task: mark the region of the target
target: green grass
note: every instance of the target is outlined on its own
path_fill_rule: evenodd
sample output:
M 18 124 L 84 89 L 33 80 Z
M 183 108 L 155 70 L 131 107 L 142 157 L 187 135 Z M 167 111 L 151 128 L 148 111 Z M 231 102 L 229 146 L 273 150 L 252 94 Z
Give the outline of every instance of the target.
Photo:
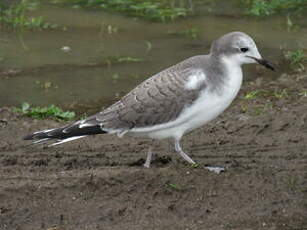
M 29 103 L 25 102 L 24 102 L 21 107 L 22 108 L 15 108 L 14 111 L 17 112 L 21 113 L 29 117 L 37 119 L 42 119 L 51 118 L 57 120 L 61 120 L 68 121 L 73 120 L 76 116 L 74 112 L 68 111 L 64 111 L 60 108 L 54 105 L 51 105 L 47 107 L 32 107 Z
M 248 92 L 242 97 L 245 99 L 249 100 L 253 100 L 261 97 L 272 98 L 272 97 L 275 98 L 279 99 L 288 97 L 289 95 L 289 93 L 287 89 L 275 90 L 267 90 L 259 89 L 257 90 L 253 90 L 249 92 Z
M 172 6 L 172 1 L 168 0 L 146 0 L 142 1 L 138 0 L 48 0 L 57 4 L 66 4 L 73 5 L 74 8 L 98 8 L 115 11 L 121 12 L 127 15 L 144 19 L 154 21 L 166 22 L 167 21 L 172 21 L 178 18 L 187 16 L 191 12 L 190 9 L 183 7 L 178 7 Z
M 145 61 L 141 58 L 134 57 L 128 56 L 122 56 L 118 55 L 120 56 L 111 56 L 104 58 L 104 62 L 109 65 L 120 63 L 137 63 Z
M 120 63 L 125 62 L 142 62 L 143 60 L 144 59 L 134 57 L 126 56 L 115 56 L 114 59 L 118 62 Z
M 287 89 L 282 89 L 284 90 L 276 90 L 272 92 L 272 96 L 279 99 L 289 97 L 289 93 Z
M 258 116 L 263 114 L 272 106 L 271 104 L 261 105 L 251 105 L 241 104 L 240 108 L 243 114 L 244 113 L 245 113 L 251 116 Z
M 243 1 L 244 4 L 248 4 L 249 5 L 248 14 L 256 16 L 264 16 L 271 15 L 277 13 L 283 13 L 294 12 L 296 13 L 307 9 L 307 0 L 250 0 L 248 1 Z
M 242 112 L 252 116 L 258 116 L 272 110 L 277 104 L 275 102 L 282 100 L 290 101 L 297 100 L 298 97 L 307 97 L 307 90 L 303 89 L 299 90 L 298 89 L 284 88 L 276 88 L 274 89 L 258 89 L 249 91 L 244 94 L 240 103 L 240 108 Z
M 200 34 L 200 32 L 199 28 L 189 28 L 191 29 L 186 29 L 177 31 L 173 30 L 170 30 L 166 33 L 173 35 L 178 35 L 188 37 L 194 38 L 198 38 Z
M 182 189 L 182 187 L 176 184 L 172 183 L 167 183 L 166 185 L 171 189 L 178 191 L 181 191 Z
M 291 69 L 295 70 L 300 69 L 304 70 L 305 69 L 304 64 L 305 63 L 307 62 L 307 57 L 302 49 L 297 49 L 299 50 L 289 51 L 285 52 L 284 55 L 287 61 L 289 61 Z
M 301 90 L 303 91 L 299 92 L 299 96 L 306 97 L 307 97 L 307 90 Z
M 37 2 L 31 1 L 23 0 L 18 3 L 10 5 L 11 6 L 6 6 L 0 3 L 0 23 L 3 24 L 8 25 L 15 29 L 25 28 L 26 29 L 54 29 L 58 27 L 58 25 L 56 24 L 47 23 L 43 18 L 44 17 L 32 17 L 27 15 L 28 12 L 33 10 L 37 8 Z
M 255 99 L 259 97 L 260 96 L 267 94 L 267 90 L 254 90 L 249 92 L 244 95 L 244 99 Z

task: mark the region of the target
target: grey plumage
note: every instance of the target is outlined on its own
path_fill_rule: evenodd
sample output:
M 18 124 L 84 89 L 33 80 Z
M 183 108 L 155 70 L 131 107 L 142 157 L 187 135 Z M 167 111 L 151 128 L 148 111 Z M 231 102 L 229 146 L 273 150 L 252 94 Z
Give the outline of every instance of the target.
M 112 105 L 105 110 L 84 121 L 86 123 L 101 124 L 103 130 L 128 130 L 134 128 L 139 128 L 157 125 L 169 122 L 175 120 L 186 106 L 187 107 L 193 103 L 198 97 L 202 89 L 206 88 L 206 84 L 211 84 L 213 81 L 215 86 L 210 89 L 218 92 L 219 87 L 222 83 L 223 74 L 221 70 L 214 68 L 205 70 L 203 67 L 209 60 L 207 55 L 203 55 L 190 58 L 161 72 L 153 76 L 142 83 L 116 103 Z M 215 76 L 212 72 L 219 71 L 218 78 L 209 77 L 207 81 L 199 85 L 196 89 L 189 90 L 184 87 L 188 81 L 190 76 L 194 74 L 198 70 L 205 72 L 207 76 Z
M 215 68 L 204 70 L 203 67 L 209 59 L 206 54 L 189 58 L 175 65 L 170 67 L 151 77 L 143 82 L 125 96 L 119 101 L 100 112 L 85 119 L 63 127 L 60 129 L 51 131 L 47 133 L 41 132 L 24 137 L 25 140 L 45 138 L 49 137 L 49 141 L 54 135 L 59 139 L 71 138 L 70 133 L 76 136 L 76 132 L 80 127 L 80 133 L 86 129 L 91 130 L 91 126 L 96 131 L 92 133 L 98 135 L 97 126 L 103 131 L 100 133 L 113 132 L 119 133 L 127 131 L 133 128 L 139 128 L 167 123 L 176 119 L 184 108 L 192 104 L 199 95 L 200 91 L 206 87 L 206 83 L 201 84 L 196 88 L 192 90 L 187 90 L 184 86 L 187 82 L 189 77 L 199 70 L 210 72 L 215 71 Z M 220 82 L 218 79 L 209 78 L 209 80 Z M 213 90 L 218 90 L 218 85 Z M 63 135 L 59 135 L 62 131 Z M 75 132 L 71 133 L 72 129 Z M 214 74 L 208 74 L 211 76 Z
M 146 137 L 157 138 L 167 138 L 171 137 L 175 139 L 175 149 L 182 157 L 190 163 L 195 163 L 188 155 L 184 153 L 180 146 L 180 139 L 185 133 L 194 129 L 212 120 L 227 108 L 238 92 L 242 81 L 242 75 L 241 64 L 258 63 L 272 69 L 273 68 L 267 60 L 262 59 L 253 40 L 247 35 L 241 32 L 233 32 L 223 36 L 212 43 L 210 54 L 191 57 L 177 64 L 166 69 L 146 80 L 130 92 L 119 101 L 102 111 L 84 120 L 79 121 L 61 128 L 36 132 L 25 137 L 26 140 L 35 139 L 45 141 L 56 139 L 61 141 L 54 144 L 62 143 L 89 135 L 105 133 L 115 133 L 121 136 L 127 133 L 135 134 L 140 133 Z M 150 150 L 146 161 L 145 166 L 149 168 L 152 153 Z

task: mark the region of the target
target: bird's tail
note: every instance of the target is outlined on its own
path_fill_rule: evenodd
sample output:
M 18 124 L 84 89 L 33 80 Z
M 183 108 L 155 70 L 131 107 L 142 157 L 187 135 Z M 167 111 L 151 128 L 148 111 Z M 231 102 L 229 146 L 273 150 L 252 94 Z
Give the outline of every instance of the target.
M 80 126 L 80 122 L 76 122 L 76 123 L 62 127 L 53 129 L 49 129 L 40 131 L 27 135 L 22 139 L 27 140 L 34 140 L 33 143 L 41 143 L 54 140 L 57 141 L 49 146 L 52 146 L 60 144 L 81 138 L 90 135 L 100 134 L 107 133 L 101 129 L 100 125 L 88 126 Z

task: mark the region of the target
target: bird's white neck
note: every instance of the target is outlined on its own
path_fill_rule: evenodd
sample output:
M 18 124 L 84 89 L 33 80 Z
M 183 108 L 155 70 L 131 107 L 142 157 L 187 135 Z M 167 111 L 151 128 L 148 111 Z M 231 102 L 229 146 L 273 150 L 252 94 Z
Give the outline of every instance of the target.
M 235 58 L 231 58 L 223 57 L 222 60 L 222 62 L 225 68 L 226 72 L 226 78 L 225 82 L 224 91 L 226 93 L 233 99 L 237 94 L 242 84 L 242 81 L 243 77 L 241 63 L 237 60 Z

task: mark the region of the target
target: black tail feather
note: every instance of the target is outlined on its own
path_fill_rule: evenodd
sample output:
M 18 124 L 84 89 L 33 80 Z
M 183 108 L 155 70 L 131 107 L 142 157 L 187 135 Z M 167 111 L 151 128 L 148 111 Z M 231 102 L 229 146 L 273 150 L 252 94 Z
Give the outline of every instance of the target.
M 58 128 L 57 129 L 45 130 L 27 135 L 22 138 L 25 140 L 30 140 L 51 139 L 56 139 L 61 140 L 77 136 L 85 136 L 89 135 L 102 134 L 106 133 L 106 132 L 102 130 L 100 126 L 90 126 L 79 128 L 79 124 L 74 124 L 76 125 L 69 125 L 64 127 Z

